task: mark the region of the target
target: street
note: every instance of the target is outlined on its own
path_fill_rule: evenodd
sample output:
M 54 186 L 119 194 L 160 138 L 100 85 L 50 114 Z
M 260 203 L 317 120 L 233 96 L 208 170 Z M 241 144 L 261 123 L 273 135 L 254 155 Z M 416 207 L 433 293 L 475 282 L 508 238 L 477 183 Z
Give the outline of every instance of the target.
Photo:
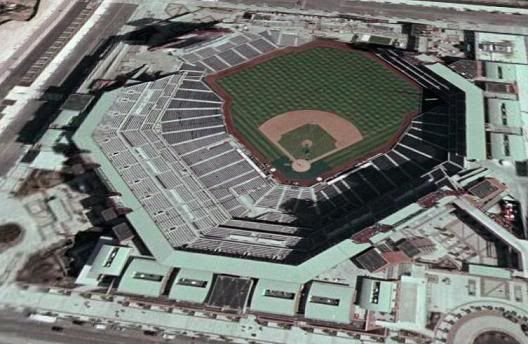
M 124 4 L 112 4 L 99 21 L 105 24 L 96 26 L 78 42 L 78 48 L 73 51 L 49 77 L 45 84 L 44 89 L 53 88 L 53 92 L 63 91 L 60 101 L 30 100 L 17 115 L 16 119 L 0 134 L 0 176 L 5 175 L 21 156 L 24 152 L 25 142 L 21 138 L 25 132 L 29 132 L 34 137 L 38 135 L 38 131 L 44 124 L 49 122 L 49 116 L 54 114 L 68 95 L 74 91 L 77 85 L 84 75 L 75 72 L 78 66 L 83 60 L 97 49 L 99 45 L 118 32 L 128 19 L 135 9 L 136 5 Z M 15 84 L 23 77 L 24 73 L 16 73 L 17 78 L 9 80 L 9 84 Z M 38 117 L 30 128 L 24 128 L 34 117 Z M 66 20 L 62 25 L 67 25 L 70 20 Z
M 75 325 L 70 322 L 62 321 L 53 324 L 41 323 L 30 320 L 22 314 L 12 313 L 5 310 L 0 311 L 0 344 L 49 344 L 60 343 L 69 344 L 73 343 L 80 344 L 99 344 L 106 343 L 117 344 L 121 343 L 132 344 L 159 343 L 166 343 L 170 341 L 160 337 L 144 335 L 142 331 L 128 329 L 123 331 L 113 330 L 97 330 L 88 324 L 82 325 Z M 181 337 L 170 340 L 171 343 L 186 344 L 213 343 L 210 341 L 206 341 Z M 56 331 L 51 329 L 55 326 L 62 328 L 64 330 Z

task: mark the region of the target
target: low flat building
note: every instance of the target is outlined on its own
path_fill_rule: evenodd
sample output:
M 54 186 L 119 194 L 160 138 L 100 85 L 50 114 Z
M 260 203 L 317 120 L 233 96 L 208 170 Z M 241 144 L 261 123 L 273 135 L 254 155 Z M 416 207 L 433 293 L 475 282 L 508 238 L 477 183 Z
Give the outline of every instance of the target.
M 347 285 L 338 284 L 314 281 L 311 286 L 309 291 L 305 309 L 305 317 L 309 319 L 347 324 L 351 322 L 353 318 L 354 308 L 354 301 L 355 289 Z
M 117 290 L 119 293 L 134 294 L 150 297 L 159 297 L 162 293 L 169 275 L 171 268 L 160 264 L 151 259 L 139 257 L 135 257 L 130 263 L 121 279 Z
M 76 284 L 80 284 L 90 286 L 99 286 L 105 277 L 116 277 L 120 276 L 124 269 L 133 248 L 114 245 L 111 239 L 103 236 L 96 246 L 88 261 L 84 266 L 76 280 Z
M 389 313 L 393 311 L 396 286 L 396 282 L 375 279 L 367 278 L 363 278 L 361 283 L 360 292 L 357 304 L 362 308 L 367 310 L 379 312 Z
M 525 36 L 498 33 L 480 32 L 475 32 L 475 52 L 477 60 L 502 62 L 509 63 L 528 63 L 528 50 Z
M 361 268 L 368 270 L 370 272 L 374 272 L 379 271 L 385 268 L 389 263 L 387 260 L 385 260 L 382 254 L 377 248 L 371 248 L 357 256 L 352 259 L 353 262 Z
M 178 270 L 178 272 L 169 293 L 169 299 L 180 301 L 195 303 L 204 303 L 209 292 L 212 286 L 213 277 L 213 273 L 204 271 L 185 269 Z
M 397 319 L 399 323 L 409 324 L 409 326 L 415 326 L 419 328 L 424 328 L 427 321 L 427 310 L 425 306 L 427 303 L 427 297 L 426 292 L 427 282 L 425 278 L 421 278 L 408 276 L 402 276 L 399 286 L 398 300 Z
M 262 279 L 257 282 L 251 302 L 250 309 L 255 312 L 269 313 L 289 316 L 293 316 L 297 314 L 298 310 L 301 288 L 301 284 Z
M 215 281 L 206 303 L 210 307 L 219 308 L 223 310 L 235 311 L 242 312 L 246 307 L 253 284 L 253 280 L 249 278 L 221 275 L 217 275 Z

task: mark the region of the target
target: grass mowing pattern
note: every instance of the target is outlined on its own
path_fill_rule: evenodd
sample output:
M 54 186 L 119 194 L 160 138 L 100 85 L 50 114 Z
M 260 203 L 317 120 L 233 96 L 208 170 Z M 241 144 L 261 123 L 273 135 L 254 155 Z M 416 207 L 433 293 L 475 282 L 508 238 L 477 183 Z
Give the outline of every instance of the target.
M 271 161 L 282 162 L 276 167 L 291 174 L 285 166 L 283 153 L 259 131 L 258 127 L 270 118 L 286 112 L 305 109 L 332 112 L 352 122 L 362 133 L 364 140 L 319 161 L 328 169 L 334 168 L 363 155 L 383 144 L 396 133 L 405 117 L 411 113 L 420 110 L 421 93 L 415 87 L 377 60 L 367 57 L 363 52 L 326 47 L 318 47 L 276 57 L 270 60 L 218 80 L 219 85 L 231 95 L 233 101 L 231 110 L 235 128 L 257 149 Z M 313 165 L 312 170 L 305 173 L 307 178 L 311 178 L 314 171 L 322 172 Z
M 335 139 L 318 125 L 310 124 L 306 124 L 283 135 L 279 143 L 284 149 L 288 151 L 291 155 L 297 159 L 302 159 L 311 160 L 316 158 L 335 149 Z M 310 140 L 310 145 L 303 144 L 305 140 Z

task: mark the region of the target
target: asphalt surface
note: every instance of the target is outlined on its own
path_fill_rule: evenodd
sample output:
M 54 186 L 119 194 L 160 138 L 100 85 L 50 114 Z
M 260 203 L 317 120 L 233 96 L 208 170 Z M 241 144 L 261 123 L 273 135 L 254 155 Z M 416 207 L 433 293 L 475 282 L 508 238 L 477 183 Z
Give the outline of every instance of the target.
M 96 50 L 98 46 L 117 33 L 128 20 L 137 5 L 127 4 L 112 4 L 100 21 L 78 44 L 78 48 L 64 60 L 60 67 L 50 76 L 44 87 L 55 92 L 59 92 L 58 96 L 64 101 L 69 94 L 74 92 L 74 88 L 63 86 L 82 60 Z M 43 118 L 43 122 L 49 121 L 49 116 L 58 110 L 60 102 L 43 109 L 42 107 L 46 101 L 42 100 L 34 100 L 27 104 L 18 115 L 16 120 L 0 134 L 0 176 L 4 175 L 10 170 L 25 151 L 25 143 L 20 140 L 19 134 L 24 127 L 35 115 L 38 111 L 46 113 L 47 118 Z M 49 38 L 46 35 L 45 44 L 39 44 L 31 55 L 36 55 L 30 60 L 24 62 L 31 65 L 24 65 L 8 82 L 7 86 L 16 84 L 21 81 L 23 77 L 32 65 L 32 60 L 37 61 L 42 53 L 46 50 L 48 45 L 54 42 L 54 35 Z M 69 27 L 72 21 L 72 17 L 66 16 L 64 20 L 56 26 L 65 29 Z M 77 77 L 80 81 L 84 76 L 79 74 Z M 84 7 L 76 9 L 80 12 Z M 70 78 L 69 83 L 75 85 Z
M 352 15 L 390 18 L 402 21 L 431 21 L 456 24 L 456 27 L 475 30 L 475 24 L 486 26 L 490 26 L 489 29 L 493 29 L 493 26 L 501 27 L 501 31 L 514 33 L 518 33 L 514 27 L 519 27 L 528 28 L 528 16 L 522 15 L 514 15 L 498 13 L 463 11 L 458 11 L 453 9 L 424 7 L 413 5 L 385 4 L 348 0 L 263 0 L 225 0 L 224 2 L 240 4 L 246 4 L 259 6 L 266 5 L 272 7 L 277 7 L 294 8 L 302 10 L 313 10 L 333 12 Z M 506 29 L 503 25 L 507 25 Z
M 16 66 L 0 86 L 0 98 L 3 99 L 15 85 L 19 84 L 24 76 L 37 61 L 41 58 L 48 48 L 52 46 L 59 38 L 59 37 L 86 6 L 87 2 L 79 2 L 74 5 L 64 17 L 64 19 L 57 24 L 33 49 L 31 53 Z
M 73 343 L 78 344 L 121 344 L 119 343 L 134 344 L 165 343 L 191 344 L 212 343 L 190 338 L 178 337 L 169 341 L 159 336 L 152 336 L 144 335 L 142 331 L 127 329 L 123 331 L 113 330 L 98 330 L 88 324 L 82 325 L 75 325 L 70 322 L 62 321 L 53 324 L 43 323 L 32 321 L 21 314 L 2 311 L 0 314 L 0 344 L 52 344 L 59 343 L 69 344 Z M 63 329 L 60 331 L 51 330 L 55 325 Z

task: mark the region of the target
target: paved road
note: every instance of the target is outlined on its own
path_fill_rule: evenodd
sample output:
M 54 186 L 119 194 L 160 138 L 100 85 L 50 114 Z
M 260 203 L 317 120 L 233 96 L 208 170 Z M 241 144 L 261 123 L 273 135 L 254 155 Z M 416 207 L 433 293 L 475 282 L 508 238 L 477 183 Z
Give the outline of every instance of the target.
M 64 17 L 61 21 L 57 23 L 55 27 L 34 47 L 31 53 L 25 58 L 13 69 L 8 77 L 4 80 L 0 86 L 0 99 L 3 99 L 15 85 L 19 84 L 22 78 L 37 61 L 53 43 L 59 39 L 59 37 L 64 31 L 86 6 L 87 2 L 77 2 Z
M 472 30 L 479 29 L 488 29 L 492 31 L 499 30 L 504 32 L 519 33 L 518 28 L 524 28 L 528 33 L 528 16 L 497 13 L 462 11 L 457 11 L 453 9 L 443 8 L 430 8 L 410 5 L 386 4 L 349 0 L 263 0 L 225 0 L 225 2 L 240 4 L 261 5 L 265 4 L 271 7 L 280 7 L 335 12 L 339 12 L 343 14 L 358 15 L 363 15 L 384 18 L 390 18 L 402 21 L 428 21 L 442 23 L 450 23 L 456 27 Z M 477 28 L 475 24 L 481 25 Z
M 160 337 L 156 337 L 144 335 L 141 331 L 129 330 L 122 331 L 110 330 L 97 330 L 88 325 L 75 325 L 65 321 L 54 324 L 48 324 L 31 321 L 22 315 L 15 313 L 8 313 L 3 310 L 0 314 L 0 344 L 54 344 L 58 343 L 71 344 L 121 344 L 119 343 L 134 344 L 167 343 L 168 341 Z M 212 343 L 184 337 L 179 337 L 169 343 L 186 344 Z M 62 332 L 53 331 L 51 326 L 59 326 L 63 328 Z
M 125 4 L 112 4 L 100 21 L 78 44 L 78 49 L 74 51 L 48 79 L 45 88 L 54 88 L 61 93 L 61 102 L 46 102 L 39 100 L 31 101 L 22 109 L 17 118 L 0 136 L 0 176 L 5 175 L 16 162 L 24 152 L 24 143 L 20 139 L 20 134 L 25 125 L 36 115 L 40 117 L 43 123 L 49 121 L 49 116 L 56 112 L 64 99 L 73 92 L 85 75 L 81 74 L 91 71 L 88 65 L 81 71 L 75 69 L 83 59 L 93 53 L 101 43 L 117 33 L 126 22 L 135 9 L 137 5 Z M 34 127 L 24 131 L 37 135 L 39 120 Z M 24 75 L 18 74 L 20 79 Z M 62 22 L 61 26 L 66 25 Z

